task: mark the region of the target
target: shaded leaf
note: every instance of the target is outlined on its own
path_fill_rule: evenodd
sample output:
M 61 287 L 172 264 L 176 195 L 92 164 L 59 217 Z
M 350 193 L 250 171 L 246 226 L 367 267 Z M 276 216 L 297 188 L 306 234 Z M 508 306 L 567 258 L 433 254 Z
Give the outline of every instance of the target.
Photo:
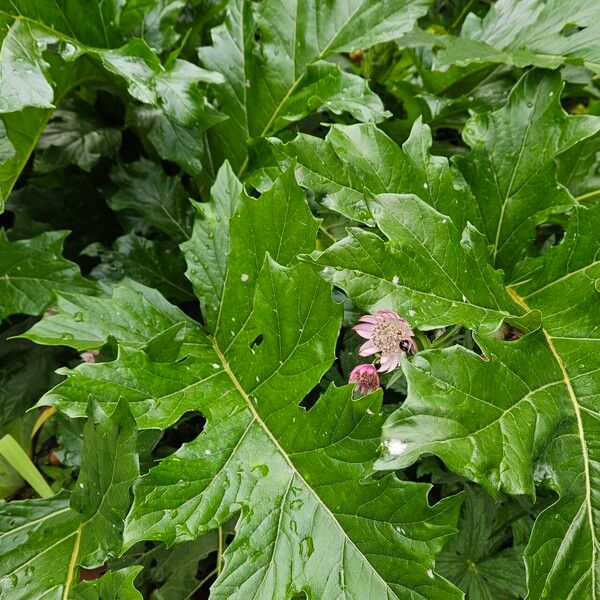
M 68 232 L 59 231 L 47 232 L 29 240 L 9 242 L 3 229 L 0 233 L 0 320 L 12 314 L 19 313 L 38 315 L 54 301 L 55 291 L 64 292 L 94 293 L 94 285 L 83 278 L 80 274 L 77 265 L 61 257 L 63 243 Z
M 176 241 L 181 241 L 188 238 L 191 227 L 191 215 L 186 193 L 179 178 L 169 176 L 154 163 L 143 158 L 135 162 L 117 166 L 111 173 L 111 180 L 120 187 L 108 202 L 113 210 L 133 209 L 141 214 L 149 224 L 165 232 Z

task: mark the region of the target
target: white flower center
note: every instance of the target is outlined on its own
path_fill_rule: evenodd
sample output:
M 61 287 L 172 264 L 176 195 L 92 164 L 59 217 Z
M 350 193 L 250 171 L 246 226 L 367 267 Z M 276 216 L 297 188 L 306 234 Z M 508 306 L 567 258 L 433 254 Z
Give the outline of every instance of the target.
M 387 320 L 377 324 L 374 329 L 372 336 L 372 341 L 377 347 L 383 356 L 392 356 L 396 354 L 400 351 L 400 345 L 402 341 L 410 341 L 410 332 L 406 324 L 399 321 Z

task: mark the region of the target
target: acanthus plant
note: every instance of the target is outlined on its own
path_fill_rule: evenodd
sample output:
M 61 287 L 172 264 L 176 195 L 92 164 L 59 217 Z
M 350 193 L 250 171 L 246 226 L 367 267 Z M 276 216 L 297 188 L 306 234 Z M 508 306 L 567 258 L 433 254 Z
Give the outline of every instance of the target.
M 600 419 L 600 207 L 599 26 L 595 3 L 554 1 L 325 0 L 316 2 L 135 0 L 107 4 L 0 0 L 2 35 L 0 74 L 0 194 L 5 205 L 0 236 L 0 492 L 0 597 L 31 599 L 228 598 L 295 599 L 600 599 Z

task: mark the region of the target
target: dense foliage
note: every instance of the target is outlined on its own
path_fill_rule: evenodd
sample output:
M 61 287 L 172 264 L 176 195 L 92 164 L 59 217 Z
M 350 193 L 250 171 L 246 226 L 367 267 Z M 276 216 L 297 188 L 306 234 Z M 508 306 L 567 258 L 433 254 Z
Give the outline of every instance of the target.
M 0 0 L 0 489 L 0 598 L 19 599 L 332 599 L 600 600 L 600 10 L 593 0 Z

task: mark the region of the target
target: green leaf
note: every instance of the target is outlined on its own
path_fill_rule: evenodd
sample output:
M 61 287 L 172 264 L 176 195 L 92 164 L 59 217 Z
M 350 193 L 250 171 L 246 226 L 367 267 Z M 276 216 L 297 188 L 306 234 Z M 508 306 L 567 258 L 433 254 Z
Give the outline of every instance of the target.
M 140 25 L 148 8 L 155 6 L 155 0 L 120 3 L 102 3 L 89 7 L 79 4 L 68 9 L 57 3 L 40 7 L 31 0 L 18 0 L 0 6 L 0 17 L 7 28 L 0 50 L 2 65 L 0 73 L 0 113 L 10 113 L 3 115 L 3 161 L 0 165 L 0 204 L 6 199 L 35 146 L 52 112 L 66 94 L 82 81 L 93 80 L 108 81 L 118 87 L 124 82 L 131 97 L 149 106 L 160 110 L 168 119 L 184 125 L 199 125 L 207 120 L 206 113 L 214 116 L 214 109 L 205 107 L 204 93 L 198 87 L 199 82 L 220 83 L 222 77 L 183 60 L 172 58 L 165 66 L 143 40 L 135 37 L 122 46 L 130 32 Z
M 83 252 L 88 256 L 101 258 L 101 263 L 92 269 L 90 276 L 101 281 L 112 282 L 117 282 L 126 277 L 134 280 L 146 286 L 155 288 L 168 299 L 182 302 L 193 298 L 189 282 L 184 276 L 185 268 L 185 262 L 178 247 L 169 241 L 165 240 L 151 240 L 133 233 L 115 239 L 112 249 L 107 249 L 98 244 L 87 247 Z
M 564 240 L 543 257 L 526 261 L 514 272 L 520 279 L 508 291 L 523 308 L 539 310 L 542 316 L 542 328 L 513 343 L 483 338 L 477 340 L 489 362 L 460 347 L 421 353 L 403 366 L 409 382 L 409 396 L 401 409 L 392 415 L 384 428 L 384 444 L 387 449 L 378 468 L 397 468 L 408 465 L 424 452 L 433 452 L 442 458 L 454 471 L 480 483 L 492 493 L 502 490 L 514 494 L 534 494 L 534 478 L 558 492 L 560 499 L 538 516 L 526 553 L 529 595 L 532 599 L 548 597 L 595 596 L 599 565 L 596 554 L 598 509 L 594 493 L 597 470 L 598 425 L 597 402 L 600 339 L 597 318 L 599 303 L 597 282 L 600 277 L 598 230 L 600 223 L 600 206 L 592 209 L 578 208 L 571 218 Z M 556 556 L 564 556 L 564 561 L 556 562 Z
M 355 454 L 351 465 L 344 461 L 346 436 L 352 431 L 375 451 L 378 444 L 374 420 L 364 414 L 367 407 L 378 408 L 376 397 L 353 407 L 348 388 L 332 391 L 308 414 L 292 400 L 301 397 L 313 386 L 328 365 L 339 325 L 339 309 L 331 300 L 328 286 L 300 265 L 288 270 L 269 262 L 261 271 L 252 318 L 246 327 L 264 332 L 264 341 L 253 350 L 242 337 L 223 352 L 215 345 L 215 358 L 228 379 L 229 392 L 221 395 L 219 406 L 210 402 L 211 392 L 196 396 L 210 424 L 202 435 L 152 470 L 137 488 L 135 505 L 128 524 L 128 544 L 150 537 L 172 543 L 190 538 L 229 519 L 232 514 L 244 506 L 244 517 L 236 538 L 226 555 L 225 568 L 212 593 L 232 595 L 237 587 L 244 598 L 251 593 L 274 597 L 309 585 L 321 597 L 339 593 L 340 587 L 390 592 L 395 586 L 376 577 L 358 581 L 330 576 L 340 557 L 331 556 L 330 543 L 334 531 L 339 549 L 348 548 L 345 560 L 370 570 L 368 550 L 352 539 L 352 523 L 335 519 L 336 503 L 340 514 L 355 514 L 357 503 L 364 505 L 365 494 L 390 494 L 389 510 L 405 503 L 394 494 L 402 494 L 401 484 L 391 479 L 381 486 L 377 482 L 358 484 L 366 472 Z M 299 581 L 300 571 L 279 581 L 269 579 L 271 556 L 280 527 L 289 533 L 294 547 L 286 560 L 293 562 L 315 555 Z M 409 492 L 433 520 L 441 519 L 446 510 L 427 509 L 422 489 Z M 436 546 L 435 534 L 419 553 L 420 576 L 428 581 L 422 561 L 429 549 Z M 228 501 L 212 506 L 221 487 L 227 488 L 227 498 L 236 499 L 236 508 Z M 335 436 L 325 435 L 324 418 L 338 422 Z M 299 313 L 297 307 L 306 306 L 302 297 L 313 299 L 307 312 Z M 305 433 L 299 439 L 288 426 L 292 422 Z M 358 487 L 343 491 L 349 479 Z M 318 484 L 324 474 L 329 484 L 324 488 Z M 265 581 L 249 574 L 263 571 Z M 246 562 L 249 553 L 255 555 L 255 564 Z M 320 453 L 329 446 L 333 457 Z M 369 557 L 377 571 L 377 556 Z M 441 522 L 435 529 L 445 536 Z M 327 496 L 321 498 L 315 488 Z
M 295 181 L 292 168 L 280 176 L 270 189 L 256 201 L 241 192 L 241 187 L 227 165 L 223 166 L 213 192 L 213 201 L 204 216 L 196 219 L 193 238 L 181 247 L 188 263 L 188 275 L 200 300 L 209 330 L 224 344 L 232 342 L 250 315 L 257 278 L 267 253 L 282 266 L 293 262 L 299 254 L 314 249 L 318 223 L 311 214 L 302 191 Z M 227 255 L 226 268 L 222 265 Z M 204 205 L 196 205 L 201 211 Z M 224 223 L 231 217 L 229 224 Z
M 62 168 L 71 164 L 75 164 L 86 171 L 90 171 L 92 167 L 96 165 L 102 156 L 113 157 L 118 150 L 121 143 L 121 131 L 115 127 L 108 126 L 92 114 L 89 110 L 81 106 L 69 104 L 55 111 L 50 121 L 44 130 L 38 142 L 35 166 L 36 170 L 43 173 Z
M 477 222 L 476 205 L 460 173 L 450 166 L 447 159 L 429 154 L 432 141 L 430 128 L 417 119 L 413 127 L 409 138 L 401 148 L 384 133 L 373 125 L 333 125 L 324 140 L 304 134 L 299 134 L 296 139 L 286 144 L 277 146 L 277 151 L 298 161 L 297 174 L 300 184 L 325 196 L 323 201 L 326 206 L 354 220 L 373 225 L 373 219 L 368 210 L 365 196 L 384 193 L 408 193 L 415 194 L 439 211 L 451 217 L 459 228 L 464 228 L 468 221 Z
M 534 494 L 533 464 L 535 459 L 547 444 L 556 426 L 564 416 L 564 409 L 560 406 L 566 397 L 562 376 L 542 333 L 538 331 L 509 344 L 495 339 L 476 338 L 488 361 L 460 346 L 420 353 L 403 367 L 409 386 L 409 396 L 403 405 L 386 423 L 383 433 L 385 452 L 377 464 L 380 469 L 400 468 L 410 465 L 424 452 L 435 453 L 454 471 L 481 484 L 493 495 L 500 490 L 513 494 Z M 519 446 L 514 448 L 515 440 L 519 440 Z
M 438 558 L 437 565 L 440 572 L 464 591 L 470 600 L 506 600 L 522 598 L 526 595 L 525 576 L 525 569 L 522 558 L 522 547 L 511 543 L 508 529 L 502 526 L 502 505 L 493 501 L 489 496 L 480 490 L 469 486 L 466 490 L 466 497 L 462 509 L 459 532 L 444 549 Z
M 534 71 L 524 76 L 513 90 L 506 106 L 493 113 L 473 116 L 466 125 L 463 136 L 472 151 L 465 157 L 455 159 L 475 197 L 481 216 L 475 223 L 485 235 L 492 250 L 492 263 L 509 273 L 535 239 L 535 227 L 553 213 L 563 212 L 574 206 L 574 199 L 563 186 L 557 183 L 555 158 L 561 153 L 600 130 L 600 118 L 587 116 L 567 116 L 560 104 L 562 85 L 559 74 Z
M 196 215 L 190 240 L 182 244 L 181 248 L 189 266 L 186 274 L 194 287 L 194 291 L 200 302 L 203 314 L 209 323 L 215 323 L 218 317 L 219 304 L 223 295 L 224 282 L 227 268 L 227 254 L 229 250 L 230 222 L 242 197 L 250 201 L 227 161 L 219 170 L 211 192 L 211 203 L 194 203 Z
M 84 458 L 81 473 L 69 503 L 69 493 L 64 491 L 49 499 L 14 501 L 0 506 L 0 549 L 3 559 L 0 569 L 0 591 L 15 598 L 68 597 L 71 589 L 76 583 L 78 566 L 101 566 L 108 556 L 120 550 L 123 518 L 130 504 L 129 490 L 138 473 L 133 420 L 123 402 L 116 413 L 109 419 L 98 409 L 86 425 Z
M 70 507 L 78 512 L 82 518 L 79 534 L 77 564 L 84 567 L 95 567 L 103 564 L 107 556 L 114 556 L 120 552 L 122 543 L 120 535 L 123 527 L 123 517 L 130 505 L 130 491 L 132 483 L 139 475 L 138 457 L 136 453 L 136 434 L 135 423 L 125 402 L 121 401 L 108 419 L 100 407 L 91 405 L 83 432 L 84 442 L 81 470 L 76 486 L 71 494 Z
M 46 80 L 42 69 L 50 66 L 43 58 L 42 53 L 53 40 L 52 36 L 47 34 L 43 29 L 28 22 L 19 20 L 8 30 L 3 40 L 0 52 L 0 113 L 15 112 L 27 107 L 52 108 L 53 89 Z
M 380 120 L 384 115 L 382 106 L 363 84 L 359 84 L 355 78 L 340 74 L 338 68 L 322 61 L 333 54 L 368 47 L 394 38 L 411 29 L 417 18 L 426 13 L 429 0 L 342 0 L 305 5 L 297 2 L 290 6 L 277 0 L 254 4 L 245 0 L 235 0 L 229 4 L 225 23 L 212 31 L 213 46 L 200 48 L 200 58 L 207 67 L 224 75 L 225 83 L 213 91 L 221 109 L 230 118 L 212 129 L 209 135 L 212 151 L 217 165 L 227 158 L 238 175 L 247 169 L 248 151 L 245 144 L 253 139 L 272 135 L 289 123 L 300 119 L 312 110 L 329 107 L 336 112 L 349 111 L 356 117 Z
M 142 596 L 138 590 L 134 587 L 134 580 L 142 569 L 142 566 L 132 566 L 116 571 L 109 571 L 100 578 L 90 581 L 84 581 L 75 586 L 69 596 L 73 600 L 142 600 Z
M 577 0 L 567 3 L 561 0 L 500 0 L 493 4 L 485 17 L 481 18 L 472 13 L 465 19 L 460 36 L 430 36 L 429 43 L 443 48 L 436 56 L 435 67 L 443 67 L 451 64 L 466 65 L 473 63 L 503 63 L 519 67 L 534 66 L 548 68 L 556 68 L 566 63 L 584 66 L 594 72 L 600 72 L 600 45 L 598 41 L 600 30 L 597 18 L 597 6 L 586 0 Z
M 70 588 L 74 582 L 74 570 L 71 566 L 71 556 L 77 557 L 77 546 L 79 527 L 82 518 L 73 510 L 69 508 L 69 493 L 63 492 L 49 499 L 14 501 L 0 507 L 0 547 L 3 558 L 0 570 L 0 590 L 6 595 L 21 599 L 29 598 L 60 597 L 65 588 Z
M 186 172 L 194 176 L 198 176 L 203 168 L 202 162 L 205 155 L 203 140 L 204 131 L 202 126 L 183 126 L 166 116 L 161 110 L 148 107 L 142 106 L 132 108 L 127 115 L 127 122 L 143 130 L 145 134 L 161 158 L 174 162 Z
M 163 231 L 177 242 L 188 238 L 191 227 L 191 213 L 185 190 L 179 178 L 169 176 L 153 162 L 143 158 L 135 162 L 117 166 L 111 173 L 111 179 L 120 189 L 110 198 L 109 203 L 113 210 L 133 209 L 142 215 L 147 223 Z
M 63 242 L 69 232 L 59 231 L 44 233 L 32 239 L 12 242 L 8 240 L 4 231 L 0 231 L 0 320 L 12 314 L 19 313 L 38 315 L 53 302 L 56 292 L 94 293 L 94 285 L 83 278 L 80 274 L 77 265 L 61 257 Z
M 141 347 L 156 335 L 178 323 L 195 323 L 178 308 L 172 305 L 157 291 L 131 281 L 127 281 L 115 287 L 112 294 L 99 297 L 62 294 L 57 294 L 56 314 L 45 316 L 22 336 L 41 344 L 70 346 L 79 350 L 99 348 L 111 337 L 124 346 Z M 194 345 L 194 335 L 191 329 L 186 340 Z
M 39 406 L 53 405 L 71 417 L 80 417 L 85 415 L 88 398 L 93 395 L 109 415 L 114 411 L 120 398 L 126 398 L 140 428 L 165 428 L 177 421 L 187 411 L 198 410 L 198 393 L 219 397 L 228 393 L 227 379 L 215 357 L 213 349 L 208 340 L 204 339 L 195 347 L 193 355 L 176 363 L 153 360 L 145 351 L 121 348 L 116 361 L 94 364 L 83 363 L 73 370 L 64 369 L 59 372 L 68 376 L 66 380 L 44 395 L 38 402 Z
M 312 258 L 315 265 L 320 267 L 322 276 L 344 290 L 352 301 L 367 313 L 383 309 L 392 309 L 405 316 L 412 325 L 425 330 L 458 323 L 468 327 L 490 332 L 498 328 L 505 319 L 522 327 L 533 327 L 535 323 L 511 297 L 504 287 L 501 275 L 489 265 L 487 249 L 480 233 L 469 224 L 464 230 L 459 229 L 445 216 L 414 195 L 381 194 L 368 200 L 367 204 L 370 212 L 386 239 L 374 233 L 355 228 L 348 229 L 348 236 L 321 253 L 313 253 Z
M 585 203 L 600 199 L 600 175 L 599 171 L 600 159 L 600 136 L 594 136 L 575 145 L 558 157 L 558 169 L 557 176 L 560 183 L 567 187 L 578 202 Z

